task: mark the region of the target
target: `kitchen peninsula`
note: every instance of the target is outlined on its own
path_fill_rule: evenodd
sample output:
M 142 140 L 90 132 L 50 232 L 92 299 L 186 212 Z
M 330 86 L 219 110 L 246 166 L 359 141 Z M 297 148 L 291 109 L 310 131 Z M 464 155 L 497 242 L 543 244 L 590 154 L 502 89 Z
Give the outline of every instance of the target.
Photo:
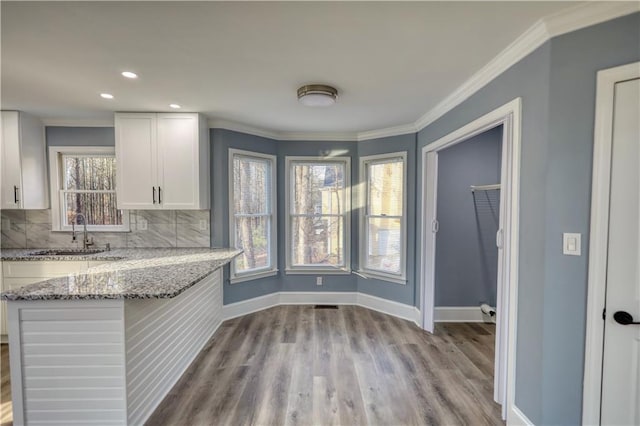
M 2 250 L 2 259 L 5 265 L 23 265 L 32 261 L 74 261 L 85 260 L 97 265 L 84 271 L 3 292 L 1 298 L 8 302 L 8 322 L 14 421 L 17 426 L 47 423 L 72 424 L 142 424 L 162 400 L 222 322 L 222 267 L 242 252 L 234 249 L 201 249 L 120 249 L 94 254 L 69 254 L 32 250 Z

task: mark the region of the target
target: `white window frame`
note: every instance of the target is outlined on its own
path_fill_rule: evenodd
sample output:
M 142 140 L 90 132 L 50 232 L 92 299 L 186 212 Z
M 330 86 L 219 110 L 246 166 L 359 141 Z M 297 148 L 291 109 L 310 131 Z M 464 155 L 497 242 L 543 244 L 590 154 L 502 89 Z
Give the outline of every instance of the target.
M 319 274 L 346 275 L 351 273 L 351 157 L 290 156 L 285 158 L 286 171 L 285 176 L 285 187 L 287 188 L 285 198 L 285 206 L 286 210 L 285 221 L 285 241 L 286 263 L 285 274 L 309 274 L 307 275 Z M 344 267 L 338 267 L 330 265 L 310 265 L 308 266 L 292 265 L 292 251 L 291 242 L 292 234 L 291 230 L 292 222 L 292 206 L 291 201 L 293 193 L 294 187 L 291 181 L 291 171 L 293 166 L 302 163 L 318 164 L 329 163 L 339 163 L 344 165 L 345 171 L 344 179 L 345 195 L 345 203 L 343 217 L 344 224 L 343 231 L 344 263 Z
M 231 263 L 230 270 L 230 283 L 237 283 L 277 275 L 278 271 L 277 246 L 277 157 L 273 155 L 244 150 L 229 148 L 228 153 L 228 177 L 229 199 L 229 239 L 231 247 L 235 247 L 235 224 L 234 197 L 234 186 L 233 175 L 234 159 L 236 156 L 263 161 L 266 160 L 271 164 L 271 181 L 269 205 L 270 209 L 269 215 L 270 219 L 269 254 L 271 261 L 271 265 L 265 268 L 255 269 L 245 272 L 238 272 L 236 269 L 236 262 L 235 258 Z
M 359 172 L 360 187 L 359 196 L 360 213 L 359 215 L 361 243 L 359 247 L 359 268 L 358 273 L 368 278 L 373 278 L 400 284 L 406 284 L 407 224 L 407 151 L 400 152 L 389 153 L 360 157 Z M 401 270 L 399 274 L 390 273 L 374 269 L 370 269 L 365 266 L 366 262 L 367 250 L 369 243 L 369 237 L 367 227 L 367 222 L 369 207 L 369 203 L 368 196 L 369 192 L 368 167 L 371 164 L 381 164 L 398 161 L 401 160 L 403 164 L 403 194 L 401 224 L 401 243 L 400 262 Z M 393 219 L 398 216 L 392 216 Z
M 49 167 L 51 202 L 52 231 L 59 231 L 68 232 L 72 231 L 72 225 L 63 225 L 62 220 L 64 214 L 62 210 L 64 206 L 62 199 L 64 195 L 64 180 L 62 174 L 63 169 L 62 162 L 63 156 L 102 156 L 107 155 L 115 157 L 115 147 L 101 146 L 55 146 L 49 148 Z M 130 232 L 129 211 L 121 209 L 123 212 L 123 221 L 122 225 L 87 225 L 87 230 L 93 232 Z M 75 230 L 78 231 L 78 225 Z

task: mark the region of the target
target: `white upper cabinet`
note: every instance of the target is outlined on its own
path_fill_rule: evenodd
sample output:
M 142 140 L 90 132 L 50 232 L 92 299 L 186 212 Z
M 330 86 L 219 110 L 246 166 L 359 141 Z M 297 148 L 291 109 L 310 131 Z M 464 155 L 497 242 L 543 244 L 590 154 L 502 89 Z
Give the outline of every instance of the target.
M 192 113 L 115 113 L 117 197 L 118 207 L 124 209 L 209 209 L 209 138 L 205 119 L 198 114 Z
M 1 152 L 1 186 L 0 207 L 4 209 L 49 209 L 44 125 L 38 119 L 22 112 L 14 111 L 1 111 L 1 138 L 0 142 Z

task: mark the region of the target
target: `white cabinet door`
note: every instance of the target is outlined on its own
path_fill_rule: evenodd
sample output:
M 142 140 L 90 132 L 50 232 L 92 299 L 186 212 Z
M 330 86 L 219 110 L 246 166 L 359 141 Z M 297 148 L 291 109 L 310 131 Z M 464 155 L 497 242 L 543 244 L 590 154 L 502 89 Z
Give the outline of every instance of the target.
M 157 207 L 158 197 L 156 185 L 157 175 L 156 114 L 131 113 L 133 114 L 116 114 L 115 118 L 117 197 L 118 209 L 153 209 Z
M 160 203 L 163 209 L 196 209 L 199 205 L 199 149 L 198 118 L 197 114 L 158 114 L 158 155 L 159 175 L 158 184 L 160 195 Z
M 19 133 L 20 132 L 19 115 L 18 111 L 2 111 L 2 140 L 0 140 L 2 165 L 1 209 L 16 209 L 21 208 L 21 204 L 20 189 L 22 188 L 20 164 L 21 164 Z
M 39 119 L 24 113 L 16 111 L 2 111 L 0 141 L 1 151 L 0 156 L 2 164 L 0 207 L 7 209 L 45 209 L 49 207 L 45 144 L 44 127 Z

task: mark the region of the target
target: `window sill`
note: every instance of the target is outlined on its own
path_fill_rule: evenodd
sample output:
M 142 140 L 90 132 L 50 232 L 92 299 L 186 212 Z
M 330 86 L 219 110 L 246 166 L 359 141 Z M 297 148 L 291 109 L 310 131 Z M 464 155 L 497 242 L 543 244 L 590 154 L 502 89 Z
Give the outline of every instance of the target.
M 232 277 L 229 279 L 230 284 L 234 284 L 264 278 L 273 276 L 277 275 L 279 271 L 277 269 L 251 274 L 243 275 Z
M 382 273 L 378 273 L 370 271 L 358 270 L 357 273 L 360 276 L 366 279 L 374 279 L 379 280 L 386 281 L 398 284 L 404 285 L 408 284 L 406 278 L 387 275 Z
M 352 270 L 346 269 L 332 268 L 330 269 L 286 269 L 285 272 L 286 275 L 350 275 Z

